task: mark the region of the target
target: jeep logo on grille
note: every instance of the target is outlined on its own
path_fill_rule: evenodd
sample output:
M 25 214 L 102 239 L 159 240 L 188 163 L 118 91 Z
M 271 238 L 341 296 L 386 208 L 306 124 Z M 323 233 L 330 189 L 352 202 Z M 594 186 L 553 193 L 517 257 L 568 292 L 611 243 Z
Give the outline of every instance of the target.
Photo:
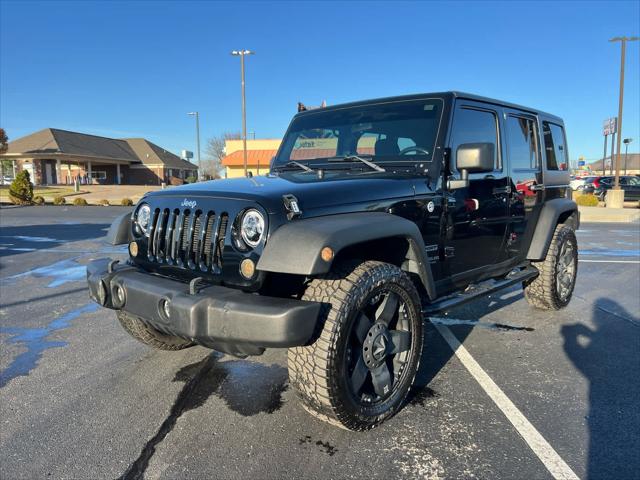
M 190 201 L 185 198 L 181 204 L 182 208 L 183 207 L 195 208 L 197 204 L 198 203 L 194 200 Z

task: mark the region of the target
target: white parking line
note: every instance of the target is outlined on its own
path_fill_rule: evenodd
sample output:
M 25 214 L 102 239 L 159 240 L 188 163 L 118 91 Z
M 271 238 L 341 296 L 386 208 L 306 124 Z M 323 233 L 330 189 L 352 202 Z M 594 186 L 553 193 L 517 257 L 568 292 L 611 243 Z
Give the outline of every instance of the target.
M 555 479 L 565 479 L 578 480 L 578 477 L 545 439 L 487 374 L 446 326 L 435 324 L 434 326 L 449 345 L 457 357 L 496 405 L 513 425 L 525 441 Z
M 631 264 L 640 264 L 640 260 L 601 260 L 583 259 L 579 259 L 579 262 L 584 263 L 612 263 Z

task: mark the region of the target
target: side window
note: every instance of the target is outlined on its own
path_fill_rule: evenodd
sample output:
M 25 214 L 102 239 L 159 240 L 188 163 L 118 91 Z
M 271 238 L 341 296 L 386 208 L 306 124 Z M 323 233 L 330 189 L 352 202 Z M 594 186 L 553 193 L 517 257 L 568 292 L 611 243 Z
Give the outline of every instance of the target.
M 459 146 L 468 143 L 494 143 L 494 169 L 500 169 L 498 151 L 499 147 L 497 127 L 497 117 L 495 113 L 491 111 L 471 109 L 472 108 L 461 108 L 456 111 L 453 124 L 450 146 L 452 155 L 454 159 Z
M 546 157 L 547 170 L 567 170 L 568 166 L 567 150 L 565 144 L 565 140 L 563 128 L 558 125 L 544 121 L 542 124 L 543 128 L 544 145 Z
M 635 186 L 640 186 L 640 179 L 637 177 L 629 177 L 627 183 L 628 185 Z
M 514 116 L 510 115 L 507 120 L 507 140 L 511 170 L 530 170 L 538 168 L 538 149 L 537 145 L 535 123 L 533 119 Z

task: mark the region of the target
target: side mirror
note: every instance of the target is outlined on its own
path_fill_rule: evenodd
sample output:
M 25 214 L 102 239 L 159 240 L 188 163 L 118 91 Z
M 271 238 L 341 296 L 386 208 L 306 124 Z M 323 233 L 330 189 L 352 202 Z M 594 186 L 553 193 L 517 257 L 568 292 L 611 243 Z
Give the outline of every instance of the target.
M 469 187 L 468 173 L 475 173 L 492 172 L 494 169 L 494 155 L 495 145 L 492 143 L 469 143 L 460 145 L 456 152 L 456 167 L 461 173 L 461 179 L 449 180 L 448 185 L 450 190 Z

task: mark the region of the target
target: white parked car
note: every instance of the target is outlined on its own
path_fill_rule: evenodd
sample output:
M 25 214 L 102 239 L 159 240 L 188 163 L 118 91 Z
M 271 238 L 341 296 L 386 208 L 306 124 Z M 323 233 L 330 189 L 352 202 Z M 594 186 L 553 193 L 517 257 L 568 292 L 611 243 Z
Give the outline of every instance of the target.
M 590 180 L 594 178 L 595 177 L 589 176 L 583 176 L 581 177 L 573 177 L 570 182 L 570 186 L 573 191 L 583 190 L 586 183 Z

